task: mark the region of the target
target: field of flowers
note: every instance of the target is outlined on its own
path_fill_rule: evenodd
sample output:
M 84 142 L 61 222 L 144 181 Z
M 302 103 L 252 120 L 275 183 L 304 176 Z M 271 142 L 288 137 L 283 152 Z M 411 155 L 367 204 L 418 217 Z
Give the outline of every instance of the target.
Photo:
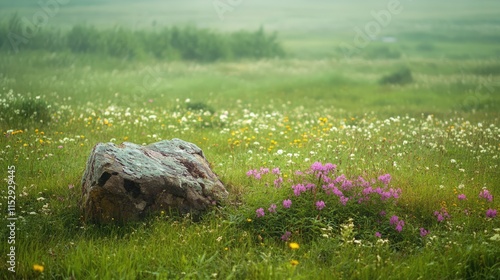
M 1 57 L 0 78 L 0 167 L 3 173 L 0 204 L 4 219 L 0 222 L 1 278 L 13 278 L 9 268 L 9 196 L 15 196 L 15 271 L 18 278 L 75 279 L 289 279 L 498 279 L 500 275 L 500 204 L 500 129 L 498 73 L 482 74 L 481 69 L 496 69 L 498 60 L 439 61 L 410 60 L 414 82 L 404 85 L 379 85 L 380 77 L 402 66 L 399 60 L 321 60 L 315 61 L 287 60 L 202 64 L 182 62 L 168 63 L 127 62 L 82 56 L 27 53 Z M 228 201 L 198 222 L 170 213 L 159 213 L 143 222 L 121 226 L 99 226 L 81 223 L 79 206 L 80 182 L 90 150 L 98 142 L 130 142 L 146 144 L 174 137 L 195 143 L 201 148 L 230 193 Z M 15 184 L 15 193 L 8 193 L 10 183 Z

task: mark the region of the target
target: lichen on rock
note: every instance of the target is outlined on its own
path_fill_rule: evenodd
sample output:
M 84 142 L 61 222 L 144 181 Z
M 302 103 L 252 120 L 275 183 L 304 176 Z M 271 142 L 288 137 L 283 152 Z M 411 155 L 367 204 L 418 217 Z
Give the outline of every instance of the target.
M 228 194 L 223 184 L 212 170 L 201 149 L 194 144 L 178 139 L 171 139 L 158 142 L 145 146 L 127 142 L 117 145 L 113 143 L 99 143 L 95 145 L 87 161 L 86 169 L 82 179 L 82 195 L 81 206 L 84 220 L 97 223 L 124 222 L 141 219 L 150 212 L 165 210 L 177 210 L 181 213 L 191 213 L 197 215 L 227 198 Z

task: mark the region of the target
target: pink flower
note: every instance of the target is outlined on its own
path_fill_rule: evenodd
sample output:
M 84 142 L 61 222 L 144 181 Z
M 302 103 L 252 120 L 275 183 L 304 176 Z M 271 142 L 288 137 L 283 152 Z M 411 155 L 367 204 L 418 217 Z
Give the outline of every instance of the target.
M 438 212 L 437 214 L 435 213 L 436 218 L 437 216 L 437 221 L 440 222 L 441 222 L 445 219 L 444 218 L 441 213 Z
M 399 221 L 399 217 L 395 215 L 393 215 L 390 219 L 390 224 L 392 225 L 396 225 Z
M 420 233 L 421 237 L 424 237 L 429 234 L 429 231 L 424 228 L 420 228 Z
M 282 181 L 283 183 L 283 178 L 279 177 L 278 178 L 274 180 L 274 184 L 276 188 L 280 188 L 281 186 Z
M 486 189 L 484 189 L 481 193 L 480 191 L 479 197 L 482 198 L 483 198 L 489 201 L 490 203 L 493 199 L 493 195 Z
M 450 218 L 450 216 L 447 211 L 443 208 L 441 212 L 435 211 L 434 214 L 437 218 L 437 221 L 440 222 L 444 221 L 446 217 L 447 218 Z
M 263 208 L 258 208 L 256 211 L 256 215 L 258 218 L 261 217 L 265 216 L 265 213 Z
M 486 215 L 488 218 L 492 218 L 496 217 L 497 213 L 497 210 L 495 209 L 489 209 L 486 211 Z
M 330 163 L 327 163 L 324 165 L 324 169 L 327 171 L 331 171 L 335 170 L 337 166 L 334 164 Z
M 388 185 L 391 180 L 391 175 L 389 174 L 385 174 L 378 177 L 378 178 L 383 184 Z
M 294 186 L 292 186 L 292 187 L 294 191 L 295 196 L 300 196 L 302 192 L 305 192 L 306 191 L 306 187 L 302 184 L 298 184 Z
M 283 201 L 283 207 L 288 209 L 289 208 L 291 207 L 292 203 L 293 202 L 289 199 L 287 199 Z
M 272 173 L 278 175 L 280 174 L 280 168 L 277 167 L 272 169 Z
M 395 225 L 395 229 L 399 232 L 401 232 L 402 231 L 405 224 L 406 223 L 402 220 L 399 220 L 399 217 L 395 215 L 393 215 L 390 219 L 390 223 L 391 225 Z
M 377 238 L 381 238 L 382 236 L 380 232 L 376 232 L 375 235 Z
M 276 211 L 277 206 L 275 204 L 271 204 L 269 208 L 268 209 L 269 212 L 271 213 L 275 213 Z
M 398 232 L 401 232 L 402 231 L 405 224 L 406 223 L 402 220 L 398 221 L 398 222 L 395 228 Z
M 321 211 L 325 206 L 326 206 L 324 201 L 317 201 L 315 205 L 316 205 L 316 209 Z
M 348 197 L 342 196 L 341 195 L 340 200 L 341 204 L 345 206 L 349 199 Z
M 458 197 L 459 200 L 465 200 L 466 199 L 466 195 L 464 194 L 459 194 Z
M 323 171 L 324 169 L 324 168 L 321 162 L 315 162 L 311 165 L 311 169 L 314 171 Z
M 266 174 L 270 172 L 269 168 L 265 168 L 261 167 L 260 170 L 262 174 Z
M 284 241 L 288 241 L 292 234 L 290 233 L 292 232 L 286 231 L 284 235 L 282 235 L 281 239 Z

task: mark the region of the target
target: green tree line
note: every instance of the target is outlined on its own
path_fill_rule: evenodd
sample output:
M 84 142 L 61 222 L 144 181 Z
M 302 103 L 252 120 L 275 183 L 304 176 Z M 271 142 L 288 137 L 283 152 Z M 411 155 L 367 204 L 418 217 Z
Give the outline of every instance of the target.
M 192 60 L 208 62 L 223 60 L 255 59 L 281 57 L 285 56 L 285 51 L 277 39 L 276 33 L 266 32 L 262 27 L 255 31 L 239 31 L 231 33 L 219 33 L 211 30 L 197 28 L 192 26 L 176 27 L 165 27 L 159 30 L 132 30 L 121 27 L 117 27 L 110 29 L 100 29 L 86 25 L 76 25 L 66 32 L 54 29 L 42 28 L 27 25 L 19 16 L 15 15 L 0 23 L 0 49 L 9 51 L 18 52 L 24 50 L 42 50 L 54 52 L 63 51 L 69 51 L 75 53 L 94 53 L 129 59 L 147 57 L 169 60 Z

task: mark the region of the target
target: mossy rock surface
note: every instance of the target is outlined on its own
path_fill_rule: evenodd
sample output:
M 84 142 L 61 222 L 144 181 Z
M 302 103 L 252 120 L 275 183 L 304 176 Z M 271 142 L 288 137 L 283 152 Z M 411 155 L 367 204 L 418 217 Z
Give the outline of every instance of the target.
M 82 180 L 82 198 L 81 207 L 84 219 L 91 222 L 100 223 L 108 223 L 113 222 L 124 223 L 128 221 L 141 219 L 150 212 L 166 210 L 176 210 L 182 213 L 190 213 L 198 215 L 212 206 L 218 204 L 226 198 L 228 193 L 222 183 L 211 169 L 201 149 L 194 144 L 178 139 L 162 141 L 145 146 L 127 142 L 117 145 L 113 143 L 100 143 L 95 145 L 88 159 L 86 168 Z

